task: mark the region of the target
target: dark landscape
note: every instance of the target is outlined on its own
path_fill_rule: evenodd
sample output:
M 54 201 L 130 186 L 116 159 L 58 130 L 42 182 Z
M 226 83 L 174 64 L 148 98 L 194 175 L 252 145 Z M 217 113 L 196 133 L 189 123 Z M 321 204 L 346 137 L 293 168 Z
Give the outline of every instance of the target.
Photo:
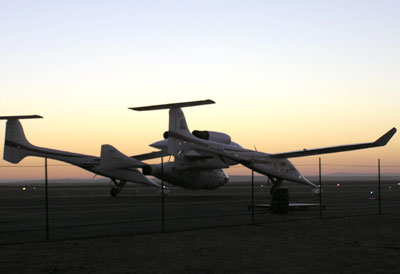
M 84 182 L 50 181 L 48 203 L 49 241 L 46 241 L 46 227 L 45 194 L 43 182 L 26 182 L 0 183 L 0 217 L 1 269 L 6 273 L 170 273 L 176 272 L 199 273 L 289 273 L 307 273 L 319 271 L 326 273 L 395 273 L 399 271 L 398 260 L 400 249 L 400 187 L 394 177 L 381 182 L 381 207 L 379 216 L 379 188 L 376 180 L 330 180 L 324 182 L 322 200 L 326 208 L 320 212 L 319 206 L 302 210 L 291 210 L 285 215 L 275 214 L 264 208 L 251 210 L 251 183 L 241 178 L 222 188 L 212 191 L 194 191 L 171 187 L 169 196 L 165 197 L 163 211 L 161 195 L 157 189 L 130 185 L 117 198 L 108 196 L 111 185 L 104 181 Z M 319 197 L 311 194 L 311 189 L 306 186 L 288 183 L 290 203 L 319 203 Z M 254 204 L 269 203 L 269 187 L 265 180 L 256 177 L 254 191 Z

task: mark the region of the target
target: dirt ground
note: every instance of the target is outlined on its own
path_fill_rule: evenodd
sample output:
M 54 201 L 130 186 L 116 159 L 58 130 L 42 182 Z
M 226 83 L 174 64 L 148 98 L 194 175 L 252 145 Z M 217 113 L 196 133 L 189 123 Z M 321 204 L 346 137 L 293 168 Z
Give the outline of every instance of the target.
M 332 219 L 293 221 L 262 225 L 202 229 L 194 231 L 112 237 L 92 239 L 61 241 L 6 245 L 0 246 L 0 273 L 7 273 L 308 273 L 400 273 L 400 215 L 375 215 Z

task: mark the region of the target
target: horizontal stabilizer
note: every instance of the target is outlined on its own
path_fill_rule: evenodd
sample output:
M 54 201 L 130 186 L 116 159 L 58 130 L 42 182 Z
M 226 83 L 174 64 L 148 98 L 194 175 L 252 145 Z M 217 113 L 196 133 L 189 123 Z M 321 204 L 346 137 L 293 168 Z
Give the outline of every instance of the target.
M 11 120 L 26 119 L 30 119 L 43 118 L 42 116 L 38 115 L 21 115 L 19 116 L 0 116 L 0 120 Z
M 137 111 L 142 111 L 157 110 L 164 109 L 179 108 L 196 106 L 210 104 L 214 104 L 215 102 L 211 100 L 207 99 L 209 100 L 196 101 L 177 103 L 167 104 L 148 106 L 141 107 L 129 108 L 129 109 Z
M 288 152 L 276 154 L 272 154 L 269 156 L 276 158 L 284 158 L 303 157 L 307 156 L 323 154 L 339 152 L 349 151 L 376 147 L 385 146 L 397 131 L 396 128 L 393 128 L 390 130 L 381 137 L 374 142 L 366 143 L 354 144 L 337 146 L 331 147 L 312 149 L 306 149 L 298 151 Z
M 145 166 L 145 164 L 133 158 L 127 156 L 122 153 L 112 146 L 110 145 L 102 145 L 101 150 L 100 164 L 99 168 L 103 170 L 111 170 L 115 169 L 134 168 L 141 167 Z

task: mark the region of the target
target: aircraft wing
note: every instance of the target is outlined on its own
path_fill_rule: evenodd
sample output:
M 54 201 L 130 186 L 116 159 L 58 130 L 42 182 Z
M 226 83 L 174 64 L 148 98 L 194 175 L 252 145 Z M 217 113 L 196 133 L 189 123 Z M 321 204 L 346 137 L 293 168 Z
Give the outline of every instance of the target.
M 323 148 L 311 149 L 305 149 L 297 151 L 274 154 L 269 155 L 274 158 L 287 158 L 302 157 L 321 154 L 340 152 L 347 151 L 363 149 L 375 147 L 385 146 L 396 132 L 396 128 L 392 128 L 380 138 L 373 142 L 367 143 L 354 144 L 337 146 Z
M 201 152 L 195 150 L 191 150 L 184 154 L 184 157 L 189 160 L 203 160 L 210 159 L 217 156 L 210 154 L 205 154 Z

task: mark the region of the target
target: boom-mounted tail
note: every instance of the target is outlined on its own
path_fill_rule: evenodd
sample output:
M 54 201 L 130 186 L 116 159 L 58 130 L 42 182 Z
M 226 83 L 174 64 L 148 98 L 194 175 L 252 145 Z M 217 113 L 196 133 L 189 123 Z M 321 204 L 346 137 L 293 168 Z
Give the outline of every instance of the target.
M 182 140 L 191 135 L 191 134 L 188 128 L 184 114 L 181 108 L 186 107 L 196 106 L 210 104 L 214 104 L 215 102 L 211 100 L 204 100 L 200 101 L 196 101 L 177 103 L 169 104 L 157 105 L 142 107 L 130 108 L 130 109 L 138 111 L 158 110 L 163 109 L 169 109 L 169 120 L 168 143 L 168 153 L 175 156 L 179 155 L 179 150 L 180 143 L 177 137 Z
M 24 116 L 1 116 L 0 120 L 7 120 L 5 140 L 4 149 L 3 159 L 9 162 L 13 163 L 17 163 L 21 161 L 25 157 L 30 155 L 29 150 L 34 147 L 26 138 L 21 124 L 18 119 L 26 119 L 43 118 L 42 116 L 36 115 L 26 115 Z

